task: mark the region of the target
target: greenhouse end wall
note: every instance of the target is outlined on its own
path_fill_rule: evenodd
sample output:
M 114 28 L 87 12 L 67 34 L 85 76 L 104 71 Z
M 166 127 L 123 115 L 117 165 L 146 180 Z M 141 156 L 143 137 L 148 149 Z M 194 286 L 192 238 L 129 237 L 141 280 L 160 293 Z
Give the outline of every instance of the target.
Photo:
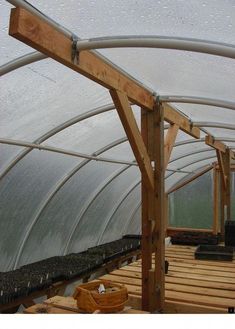
M 173 227 L 201 228 L 208 229 L 212 227 L 213 219 L 213 204 L 212 175 L 211 173 L 207 173 L 191 183 L 180 189 L 170 195 L 169 204 L 169 225 Z

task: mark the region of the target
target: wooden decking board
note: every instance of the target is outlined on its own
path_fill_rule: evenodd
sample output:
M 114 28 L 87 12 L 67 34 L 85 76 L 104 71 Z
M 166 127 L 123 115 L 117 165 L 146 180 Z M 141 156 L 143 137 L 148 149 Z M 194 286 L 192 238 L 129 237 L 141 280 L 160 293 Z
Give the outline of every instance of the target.
M 190 302 L 188 303 L 203 305 L 215 307 L 224 307 L 228 308 L 230 307 L 234 307 L 234 299 L 230 298 L 215 297 L 199 295 L 188 293 L 184 293 L 172 291 L 166 291 L 165 293 L 166 299 L 171 300 L 186 302 Z
M 229 307 L 235 307 L 235 261 L 227 262 L 200 260 L 195 260 L 194 255 L 195 247 L 187 246 L 171 246 L 166 249 L 166 258 L 169 262 L 169 269 L 168 273 L 165 277 L 166 285 L 165 283 L 166 304 L 169 311 L 174 309 L 176 313 L 185 310 L 187 314 L 191 311 L 201 313 L 227 313 Z M 141 299 L 141 259 L 131 264 L 127 265 L 104 276 L 105 278 L 114 282 L 125 284 L 130 294 Z M 138 298 L 138 303 L 141 302 Z M 153 264 L 155 259 L 153 258 Z
M 193 264 L 204 264 L 208 266 L 215 266 L 219 268 L 230 268 L 234 269 L 235 267 L 235 263 L 233 262 L 226 262 L 216 261 L 200 260 L 200 263 L 198 260 L 192 259 L 192 260 L 176 258 L 174 256 L 172 257 L 168 257 L 165 259 L 169 259 L 167 260 L 177 262 L 188 264 L 186 263 Z
M 231 298 L 235 299 L 235 291 L 231 291 L 213 288 L 206 287 L 202 287 L 190 285 L 185 283 L 185 280 L 183 284 L 177 283 L 170 283 L 170 282 L 166 280 L 165 290 L 170 291 L 186 292 L 195 294 L 199 295 L 212 296 L 218 296 L 226 298 Z M 113 282 L 133 285 L 141 287 L 141 279 L 136 279 L 124 277 L 123 276 L 111 275 L 107 274 L 109 275 L 104 275 L 102 278 Z
M 178 272 L 173 270 L 169 270 L 167 276 L 183 278 L 198 280 L 202 280 L 206 281 L 224 283 L 229 283 L 233 284 L 235 283 L 235 279 L 231 278 L 214 276 L 208 275 L 198 274 L 183 272 Z M 138 273 L 134 276 L 137 277 L 141 277 L 141 272 L 140 268 L 128 265 L 130 266 L 124 266 L 125 271 L 127 272 Z M 135 277 L 131 274 L 125 273 L 124 275 L 132 277 Z
M 235 291 L 235 285 L 230 283 L 223 283 L 207 281 L 202 279 L 203 280 L 188 279 L 177 277 L 172 277 L 167 275 L 165 278 L 166 282 L 173 283 L 177 283 L 181 284 L 194 286 L 199 287 L 213 288 L 218 289 L 230 291 Z
M 234 304 L 234 299 L 230 298 L 217 297 L 213 296 L 207 296 L 190 293 L 181 292 L 175 291 L 167 290 L 166 289 L 165 294 L 167 300 L 186 302 L 191 302 L 189 303 L 203 305 L 217 307 L 224 307 L 228 308 L 233 306 Z M 141 286 L 136 286 L 128 284 L 125 284 L 125 285 L 130 293 L 132 294 L 141 296 L 141 292 L 142 292 Z
M 166 300 L 165 303 L 164 313 L 169 314 L 175 313 L 184 314 L 193 314 L 191 313 L 198 314 L 222 314 L 227 313 L 227 308 L 219 308 L 210 306 L 206 306 L 181 302 L 173 301 Z
M 170 261 L 170 266 L 176 268 L 174 267 L 179 267 L 191 269 L 204 270 L 211 271 L 211 273 L 220 273 L 217 275 L 222 276 L 230 276 L 235 277 L 235 267 L 233 268 L 223 267 L 218 270 L 218 267 L 215 265 L 211 265 L 196 263 L 193 264 L 189 263 L 184 263 L 172 261 Z M 139 261 L 129 264 L 132 266 L 136 266 L 141 267 L 141 262 Z
M 208 281 L 230 283 L 234 284 L 234 279 L 225 277 L 221 277 L 211 276 L 207 275 L 207 276 L 201 274 L 197 274 L 181 272 L 169 271 L 168 274 L 169 276 L 186 278 L 198 280 L 202 280 Z
M 170 265 L 168 273 L 168 275 L 172 276 L 176 276 L 190 278 L 197 279 L 201 279 L 218 282 L 227 282 L 235 284 L 235 275 L 232 275 L 232 277 L 222 276 L 218 276 L 214 275 L 212 271 L 201 271 L 185 269 L 185 270 L 181 268 L 177 267 L 173 267 Z M 125 265 L 125 270 L 129 271 L 138 272 L 140 271 L 141 267 L 128 265 L 126 267 Z
M 230 283 L 223 283 L 200 280 L 197 280 L 181 278 L 177 277 L 177 278 L 166 275 L 165 279 L 166 283 L 177 284 L 188 286 L 192 286 L 199 287 L 216 289 L 218 294 L 223 290 L 225 290 L 228 297 L 231 294 L 235 297 L 234 293 L 235 289 L 235 285 Z M 117 279 L 122 283 L 126 282 L 135 285 L 141 285 L 141 276 L 140 272 L 137 278 L 136 273 L 131 273 L 130 271 L 126 272 L 126 271 L 117 270 L 110 275 L 111 274 L 105 275 L 105 276 L 107 280 L 111 280 L 111 277 L 114 281 Z

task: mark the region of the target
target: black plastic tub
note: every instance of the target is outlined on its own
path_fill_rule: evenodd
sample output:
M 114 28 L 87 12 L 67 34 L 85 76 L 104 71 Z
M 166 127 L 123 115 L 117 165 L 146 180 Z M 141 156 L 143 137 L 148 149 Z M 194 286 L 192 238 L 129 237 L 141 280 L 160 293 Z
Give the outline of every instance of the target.
M 200 245 L 196 250 L 195 253 L 195 259 L 206 260 L 213 260 L 228 261 L 232 261 L 233 259 L 233 249 L 232 247 L 222 246 L 201 245 Z
M 225 246 L 230 246 L 235 247 L 235 220 L 227 220 L 225 223 Z

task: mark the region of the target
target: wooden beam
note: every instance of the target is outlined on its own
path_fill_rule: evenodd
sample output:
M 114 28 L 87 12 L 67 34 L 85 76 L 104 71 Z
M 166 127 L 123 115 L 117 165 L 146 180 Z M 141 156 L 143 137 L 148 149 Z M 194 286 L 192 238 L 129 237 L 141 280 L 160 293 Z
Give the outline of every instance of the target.
M 205 138 L 205 143 L 208 145 L 221 152 L 224 153 L 226 152 L 226 145 L 222 142 L 215 140 L 211 135 L 207 135 Z
M 168 165 L 173 147 L 174 146 L 177 135 L 179 128 L 180 127 L 176 124 L 171 124 L 169 128 L 168 129 L 167 133 L 164 140 L 164 165 L 165 171 Z
M 155 98 L 152 93 L 117 69 L 92 52 L 88 51 L 80 51 L 77 63 L 72 60 L 72 40 L 56 30 L 48 23 L 22 8 L 15 8 L 11 10 L 9 34 L 13 37 L 36 49 L 66 66 L 105 87 L 105 88 L 119 90 L 126 94 L 130 101 L 148 110 L 152 111 L 155 103 Z M 164 106 L 166 109 L 164 118 L 167 122 L 178 124 L 181 129 L 195 138 L 200 138 L 200 129 L 197 127 L 192 127 L 189 120 L 174 109 L 170 105 L 166 104 Z
M 201 171 L 194 175 L 189 177 L 189 178 L 184 180 L 184 181 L 179 183 L 176 185 L 175 185 L 166 192 L 168 194 L 172 193 L 183 187 L 196 179 L 212 169 L 214 167 L 213 163 L 212 165 L 210 165 L 205 168 Z
M 154 188 L 154 174 L 153 170 L 149 156 L 137 124 L 130 105 L 127 96 L 123 93 L 119 91 L 115 90 L 110 90 L 110 93 L 124 128 L 137 161 L 143 176 L 148 187 L 153 190 Z
M 60 32 L 56 31 L 50 24 L 46 22 L 22 8 L 15 8 L 11 10 L 9 33 L 10 35 L 65 65 L 94 81 L 109 89 L 116 89 L 121 90 L 127 94 L 129 99 L 134 103 L 151 110 L 154 105 L 154 98 L 150 92 L 139 85 L 112 66 L 105 62 L 97 55 L 89 51 L 83 51 L 79 53 L 78 63 L 74 63 L 71 56 L 72 44 L 71 39 L 67 37 Z
M 166 103 L 163 104 L 164 112 L 164 120 L 170 123 L 171 124 L 177 124 L 180 128 L 182 130 L 186 133 L 198 139 L 200 138 L 200 129 L 197 127 L 193 127 L 189 119 L 184 116 L 177 111 L 168 104 Z

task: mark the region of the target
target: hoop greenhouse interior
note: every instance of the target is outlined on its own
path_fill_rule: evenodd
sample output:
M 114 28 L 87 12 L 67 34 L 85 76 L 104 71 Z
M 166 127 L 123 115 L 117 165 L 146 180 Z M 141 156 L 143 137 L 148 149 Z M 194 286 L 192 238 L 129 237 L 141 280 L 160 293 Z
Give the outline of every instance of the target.
M 224 314 L 235 312 L 235 95 L 235 2 L 228 0 L 154 0 L 46 1 L 0 0 L 0 76 L 0 117 L 0 313 L 40 313 L 61 314 L 98 313 Z

